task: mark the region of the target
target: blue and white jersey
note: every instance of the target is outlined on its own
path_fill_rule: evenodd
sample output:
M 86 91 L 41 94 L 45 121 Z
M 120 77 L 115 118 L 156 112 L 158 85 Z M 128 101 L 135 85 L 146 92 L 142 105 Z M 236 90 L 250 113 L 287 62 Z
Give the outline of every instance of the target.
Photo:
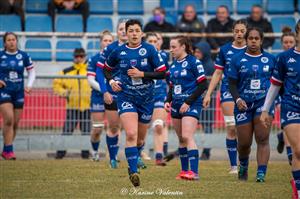
M 165 80 L 155 80 L 155 91 L 154 89 L 155 96 L 158 95 L 165 95 L 166 97 L 167 93 L 167 84 Z M 165 64 L 166 68 L 167 71 L 169 69 L 168 60 L 168 56 L 166 52 L 164 51 L 159 51 L 160 54 Z
M 29 70 L 33 68 L 33 64 L 31 58 L 26 52 L 19 50 L 15 53 L 10 53 L 4 50 L 0 52 L 0 80 L 4 81 L 6 83 L 6 87 L 4 87 L 8 90 L 13 90 L 18 91 L 16 90 L 24 89 L 24 69 Z
M 247 102 L 252 102 L 263 99 L 265 98 L 269 87 L 270 87 L 270 80 L 275 64 L 275 57 L 268 53 L 263 51 L 260 55 L 253 56 L 245 52 L 241 52 L 233 56 L 230 65 L 228 72 L 228 77 L 235 79 L 239 82 L 237 86 L 241 98 Z
M 109 56 L 105 64 L 106 70 L 118 70 L 122 89 L 122 91 L 118 93 L 118 96 L 122 95 L 124 97 L 131 97 L 143 100 L 146 99 L 152 99 L 153 97 L 154 82 L 152 79 L 140 78 L 132 78 L 128 76 L 127 71 L 133 67 L 137 68 L 138 70 L 146 72 L 161 71 L 165 71 L 166 67 L 163 60 L 161 56 L 154 47 L 154 46 L 143 41 L 139 46 L 135 48 L 131 48 L 125 44 L 114 50 Z
M 240 52 L 245 51 L 246 47 L 246 46 L 240 48 L 233 46 L 233 44 L 234 43 L 230 42 L 221 47 L 215 62 L 215 68 L 218 69 L 223 70 L 223 76 L 222 80 L 221 89 L 220 88 L 221 93 L 228 92 L 229 92 L 228 71 L 228 68 L 229 70 L 231 60 L 234 55 Z
M 300 60 L 300 52 L 295 50 L 295 48 L 292 48 L 284 52 L 280 53 L 277 59 L 275 68 L 272 76 L 271 81 L 274 85 L 283 86 L 283 93 L 281 96 L 282 101 L 280 102 L 283 104 L 289 105 L 297 110 L 300 110 L 300 66 L 299 68 Z
M 169 74 L 169 81 L 170 85 L 173 89 L 172 90 L 172 103 L 178 104 L 182 104 L 196 89 L 197 88 L 197 84 L 205 80 L 206 78 L 204 73 L 204 69 L 202 63 L 193 56 L 191 55 L 187 55 L 184 59 L 180 60 L 175 60 L 170 67 L 168 74 Z M 201 102 L 201 97 L 199 97 L 196 102 Z

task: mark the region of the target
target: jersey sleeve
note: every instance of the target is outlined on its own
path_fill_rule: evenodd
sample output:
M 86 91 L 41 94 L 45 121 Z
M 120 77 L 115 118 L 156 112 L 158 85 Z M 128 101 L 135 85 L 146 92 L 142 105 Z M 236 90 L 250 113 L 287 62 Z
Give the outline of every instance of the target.
M 87 76 L 96 76 L 95 63 L 95 58 L 93 57 L 89 59 L 88 62 L 87 72 Z
M 104 67 L 106 70 L 111 71 L 115 68 L 118 62 L 118 51 L 117 49 L 113 51 L 108 57 L 105 62 Z
M 24 67 L 25 67 L 27 71 L 33 69 L 34 66 L 31 58 L 26 52 L 25 54 L 23 62 L 24 60 Z
M 154 71 L 159 72 L 161 72 L 166 71 L 166 67 L 163 59 L 160 53 L 157 52 L 159 51 L 156 51 L 154 47 L 151 46 L 151 51 L 150 49 L 151 54 L 150 55 L 150 59 L 152 66 L 154 70 Z
M 231 61 L 229 66 L 228 73 L 228 77 L 232 78 L 233 79 L 238 79 L 239 76 L 238 71 L 238 63 L 237 65 L 238 60 L 237 58 L 239 57 L 235 56 L 234 56 Z
M 98 83 L 100 87 L 101 92 L 103 93 L 107 92 L 106 81 L 105 77 L 104 76 L 103 69 L 99 67 L 97 67 L 96 70 L 96 80 Z
M 271 83 L 275 85 L 280 86 L 282 85 L 284 79 L 284 75 L 285 61 L 283 54 L 280 54 L 278 57 L 276 62 L 275 63 L 275 68 L 274 68 L 272 76 L 270 82 L 271 80 Z
M 168 59 L 168 55 L 164 52 L 162 53 L 160 53 L 166 67 L 166 70 L 170 69 L 169 68 Z
M 206 77 L 204 72 L 204 68 L 201 62 L 202 61 L 196 60 L 194 64 L 193 62 L 192 68 L 192 72 L 193 74 L 196 78 L 197 83 L 201 83 L 202 81 L 206 80 Z
M 224 69 L 226 62 L 225 57 L 223 52 L 224 52 L 222 48 L 221 48 L 217 56 L 215 63 L 215 69 L 224 70 Z

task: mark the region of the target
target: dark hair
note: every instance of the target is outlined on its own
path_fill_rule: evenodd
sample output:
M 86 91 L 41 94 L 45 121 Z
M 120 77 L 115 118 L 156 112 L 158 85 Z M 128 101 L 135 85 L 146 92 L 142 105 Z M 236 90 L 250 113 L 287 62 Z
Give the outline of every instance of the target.
M 248 29 L 248 24 L 246 20 L 244 19 L 240 19 L 238 20 L 237 20 L 234 22 L 232 27 L 234 27 L 231 29 L 234 29 L 236 25 L 241 24 L 245 25 L 246 29 Z
M 125 27 L 126 33 L 127 31 L 129 26 L 136 25 L 138 25 L 142 30 L 142 25 L 140 21 L 136 19 L 131 19 L 127 21 Z
M 228 6 L 224 5 L 221 5 L 217 7 L 217 9 L 221 8 L 225 8 L 229 14 L 229 10 Z
M 73 56 L 79 56 L 77 55 L 86 56 L 85 50 L 82 48 L 75 48 L 73 52 Z
M 262 9 L 264 8 L 259 4 L 255 4 L 252 6 L 252 8 L 256 7 Z
M 157 38 L 158 38 L 157 34 L 154 32 L 149 32 L 147 33 L 146 34 L 145 39 L 146 41 L 149 37 L 153 36 Z
M 170 40 L 176 40 L 178 41 L 180 45 L 185 45 L 186 48 L 185 49 L 186 53 L 189 54 L 193 54 L 193 48 L 191 40 L 187 37 L 182 35 L 179 35 L 174 37 Z
M 154 8 L 152 12 L 153 12 L 153 15 L 156 10 L 157 10 L 163 14 L 164 15 L 166 15 L 166 12 L 164 8 L 160 7 L 155 7 L 157 8 Z
M 264 34 L 262 30 L 260 28 L 256 27 L 251 27 L 247 29 L 247 31 L 245 35 L 245 37 L 246 41 L 249 36 L 250 32 L 254 30 L 258 32 L 262 41 L 264 38 Z
M 5 43 L 6 39 L 9 35 L 13 35 L 16 39 L 17 41 L 18 39 L 18 38 L 16 34 L 12 32 L 6 32 L 3 37 L 3 45 Z
M 282 28 L 282 32 L 281 41 L 282 42 L 284 37 L 289 36 L 295 37 L 294 38 L 296 41 L 296 37 L 295 33 L 293 33 L 291 28 L 287 26 L 286 26 Z
M 300 31 L 300 19 L 299 19 L 295 27 L 295 31 L 297 35 Z

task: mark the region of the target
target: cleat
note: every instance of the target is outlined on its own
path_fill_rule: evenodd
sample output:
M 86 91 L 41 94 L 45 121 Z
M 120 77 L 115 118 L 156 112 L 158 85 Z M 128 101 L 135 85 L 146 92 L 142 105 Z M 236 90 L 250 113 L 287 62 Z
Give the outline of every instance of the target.
M 177 180 L 181 179 L 185 179 L 183 177 L 189 172 L 187 171 L 181 171 L 176 177 Z
M 256 181 L 257 182 L 265 182 L 265 174 L 261 172 L 259 172 L 258 174 L 257 172 Z
M 248 169 L 246 168 L 247 167 L 239 166 L 238 177 L 239 180 L 243 181 L 247 181 L 248 179 Z
M 99 153 L 95 151 L 95 152 L 92 153 L 92 160 L 98 162 L 100 160 Z
M 156 160 L 155 163 L 157 166 L 165 166 L 168 165 L 164 162 L 166 161 L 160 160 Z
M 134 187 L 140 186 L 140 181 L 138 173 L 133 173 L 129 175 L 129 178 Z
M 199 159 L 205 161 L 205 160 L 209 160 L 210 159 L 210 155 L 206 154 L 207 153 L 202 153 Z
M 194 171 L 188 171 L 184 176 L 183 174 L 183 179 L 189 180 L 193 180 L 191 181 L 195 180 L 199 180 L 199 175 L 198 174 L 193 172 Z
M 8 160 L 16 160 L 16 157 L 14 152 L 2 152 L 1 156 L 2 156 L 3 159 Z
M 238 174 L 238 171 L 237 166 L 232 166 L 229 171 L 229 174 Z
M 118 168 L 118 164 L 117 160 L 110 160 L 110 167 L 113 169 L 117 169 Z
M 63 159 L 65 157 L 66 153 L 66 151 L 57 151 L 56 154 L 55 159 Z
M 294 180 L 293 178 L 290 182 L 292 187 L 292 199 L 299 199 L 300 196 L 298 196 L 298 191 L 296 187 L 296 185 Z
M 90 156 L 89 150 L 82 150 L 81 153 L 81 158 L 84 159 L 89 159 L 89 154 Z
M 178 152 L 179 151 L 176 151 L 172 152 L 166 155 L 163 159 L 167 162 L 171 161 L 172 160 L 179 155 Z
M 284 144 L 285 146 L 283 138 L 283 133 L 281 132 L 282 133 L 278 133 L 277 136 L 278 141 L 277 148 L 278 153 L 282 154 L 280 153 L 282 153 L 284 149 Z
M 137 167 L 142 169 L 146 169 L 147 167 L 143 161 L 141 157 L 138 157 Z

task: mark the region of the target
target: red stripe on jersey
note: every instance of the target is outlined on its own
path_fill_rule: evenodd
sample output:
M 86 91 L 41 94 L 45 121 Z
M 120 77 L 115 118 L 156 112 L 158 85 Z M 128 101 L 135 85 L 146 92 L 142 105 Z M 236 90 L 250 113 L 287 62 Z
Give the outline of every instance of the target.
M 108 65 L 107 62 L 105 62 L 104 66 L 104 70 L 105 69 L 109 71 L 112 71 L 113 68 Z
M 96 76 L 96 73 L 92 72 L 87 72 L 87 76 Z
M 35 67 L 32 65 L 27 67 L 26 68 L 27 71 L 33 69 Z
M 162 72 L 166 71 L 166 66 L 164 65 L 163 65 L 159 66 L 159 67 L 154 70 L 158 72 Z
M 281 81 L 276 79 L 277 78 L 271 77 L 270 82 L 275 85 L 278 86 L 282 86 L 282 82 Z
M 197 78 L 197 82 L 200 83 L 206 79 L 205 75 L 202 75 Z
M 215 64 L 214 68 L 216 69 L 223 70 L 224 70 L 224 66 L 219 65 Z
M 97 61 L 96 66 L 102 68 L 103 69 L 104 68 L 104 64 L 100 62 L 98 62 Z

